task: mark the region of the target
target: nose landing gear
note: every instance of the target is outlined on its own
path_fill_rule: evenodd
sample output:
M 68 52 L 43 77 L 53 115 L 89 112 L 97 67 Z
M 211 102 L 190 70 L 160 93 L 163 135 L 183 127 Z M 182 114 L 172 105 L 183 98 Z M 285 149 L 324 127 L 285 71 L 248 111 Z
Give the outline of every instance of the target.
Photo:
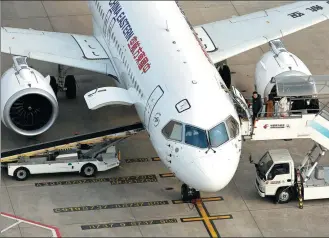
M 194 189 L 185 184 L 184 183 L 181 187 L 181 198 L 183 202 L 191 202 L 193 200 L 200 199 L 200 192 Z

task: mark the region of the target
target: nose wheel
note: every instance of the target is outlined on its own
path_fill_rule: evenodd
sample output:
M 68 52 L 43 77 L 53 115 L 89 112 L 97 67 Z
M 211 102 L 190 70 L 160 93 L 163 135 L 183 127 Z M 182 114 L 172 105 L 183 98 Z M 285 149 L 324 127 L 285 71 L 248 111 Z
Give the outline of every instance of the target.
M 185 184 L 184 183 L 181 187 L 181 197 L 182 201 L 187 202 L 191 202 L 192 200 L 199 199 L 200 197 L 200 192 L 196 190 L 193 188 L 192 188 Z

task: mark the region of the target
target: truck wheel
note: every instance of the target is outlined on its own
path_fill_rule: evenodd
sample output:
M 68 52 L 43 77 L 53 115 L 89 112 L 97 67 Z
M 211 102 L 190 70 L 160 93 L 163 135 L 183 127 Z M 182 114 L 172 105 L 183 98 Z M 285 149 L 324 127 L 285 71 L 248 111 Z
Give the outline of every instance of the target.
M 292 194 L 291 189 L 286 187 L 287 188 L 279 188 L 276 194 L 275 198 L 277 203 L 282 204 L 287 203 L 291 200 L 292 196 Z
M 23 181 L 27 179 L 30 173 L 29 170 L 23 167 L 20 167 L 16 169 L 14 173 L 14 175 L 15 179 L 19 181 Z
M 95 175 L 97 171 L 97 169 L 95 165 L 91 164 L 87 164 L 83 166 L 81 170 L 81 175 L 85 177 L 91 177 Z

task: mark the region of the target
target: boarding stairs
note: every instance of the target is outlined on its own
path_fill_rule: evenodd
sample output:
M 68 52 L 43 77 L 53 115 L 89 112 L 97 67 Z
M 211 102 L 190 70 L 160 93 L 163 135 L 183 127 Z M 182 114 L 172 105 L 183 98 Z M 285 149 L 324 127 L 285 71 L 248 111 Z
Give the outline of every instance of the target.
M 290 139 L 312 139 L 312 140 L 326 148 L 329 148 L 329 109 L 328 104 L 317 113 L 302 113 L 298 115 L 289 114 L 289 111 L 287 116 L 283 117 L 279 116 L 267 117 L 258 117 L 255 122 L 252 131 L 250 131 L 250 124 L 248 120 L 241 120 L 242 136 L 246 139 L 255 140 L 277 140 L 281 139 L 285 140 Z
M 274 87 L 276 87 L 277 97 L 281 98 L 286 97 L 289 102 L 289 109 L 279 113 L 277 109 L 272 116 L 268 117 L 265 111 L 265 104 L 258 115 L 254 125 L 252 121 L 252 111 L 246 100 L 238 90 L 232 86 L 231 90 L 231 94 L 234 101 L 240 118 L 241 132 L 244 140 L 251 140 L 255 141 L 262 140 L 279 140 L 302 139 L 311 139 L 326 149 L 329 149 L 329 76 L 312 76 L 291 76 L 283 78 L 277 78 L 273 80 Z M 314 99 L 318 100 L 319 107 L 316 111 L 310 108 L 302 110 L 291 110 L 291 103 L 295 100 L 304 100 L 309 102 Z

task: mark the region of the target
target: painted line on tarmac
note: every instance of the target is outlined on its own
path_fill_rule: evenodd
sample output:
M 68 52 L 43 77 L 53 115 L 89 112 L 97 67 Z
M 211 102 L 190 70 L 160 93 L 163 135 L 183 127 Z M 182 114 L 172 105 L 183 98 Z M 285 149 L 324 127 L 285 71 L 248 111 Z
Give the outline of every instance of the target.
M 132 163 L 145 162 L 149 162 L 149 159 L 147 158 L 134 158 L 130 159 L 125 159 L 125 163 Z
M 158 206 L 161 205 L 169 205 L 169 202 L 167 201 L 148 201 L 146 202 L 135 202 L 131 203 L 113 204 L 103 205 L 85 206 L 73 207 L 57 208 L 53 209 L 54 213 L 77 212 L 80 211 L 90 211 L 108 209 L 117 209 L 121 208 L 138 207 Z
M 79 180 L 61 181 L 47 182 L 39 183 L 35 183 L 36 188 L 37 187 L 54 186 L 63 185 L 70 185 L 83 184 L 94 183 L 107 182 L 111 184 L 112 185 L 126 184 L 143 183 L 154 182 L 158 182 L 156 175 L 152 174 L 153 175 L 141 175 L 135 176 L 117 177 L 105 178 L 85 179 Z
M 204 203 L 205 202 L 224 201 L 223 197 L 219 196 L 217 197 L 209 197 L 198 199 L 194 204 L 197 211 L 200 217 L 194 217 L 180 218 L 180 223 L 190 222 L 200 222 L 200 221 L 204 224 L 205 228 L 208 233 L 210 237 L 221 237 L 213 221 L 215 220 L 232 219 L 234 217 L 230 214 L 220 215 L 216 215 L 210 216 L 209 212 L 206 207 Z M 141 221 L 134 221 L 114 223 L 93 224 L 89 225 L 82 225 L 81 228 L 83 230 L 100 229 L 109 228 L 119 228 L 144 225 L 169 224 L 167 223 L 179 223 L 179 221 L 175 218 L 171 218 L 169 219 L 164 219 Z M 94 206 L 97 209 L 87 209 L 92 210 L 109 209 L 114 208 L 135 207 L 150 206 L 165 205 L 169 205 L 169 201 L 155 201 L 151 202 L 145 202 L 129 203 L 108 205 L 106 206 L 110 206 L 105 208 Z M 68 209 L 64 211 L 56 211 L 59 212 L 63 212 L 80 211 L 79 209 L 83 207 L 70 208 L 57 208 L 60 209 Z M 186 203 L 181 200 L 172 200 L 172 204 L 181 204 Z M 90 207 L 89 205 L 84 207 Z M 78 210 L 75 208 L 79 208 Z
M 229 214 L 225 215 L 220 215 L 210 216 L 210 215 L 205 205 L 202 200 L 200 200 L 195 203 L 195 205 L 196 209 L 199 214 L 200 217 L 181 218 L 181 222 L 191 222 L 202 221 L 210 237 L 220 237 L 218 230 L 213 221 L 216 220 L 229 219 L 233 219 L 233 216 Z
M 152 161 L 160 161 L 162 160 L 158 157 L 152 157 Z
M 178 223 L 178 220 L 174 218 L 170 218 L 172 219 L 161 219 L 155 220 L 137 221 L 124 222 L 114 223 L 97 224 L 91 225 L 82 225 L 81 228 L 83 230 L 97 229 L 112 228 L 127 227 L 145 225 L 150 225 L 163 224 L 174 223 Z
M 137 158 L 125 159 L 125 162 L 128 163 L 148 162 L 153 162 L 160 161 L 162 160 L 158 157 L 153 157 L 149 158 Z
M 162 178 L 167 178 L 174 177 L 176 176 L 172 173 L 163 173 L 158 175 Z
M 209 197 L 201 198 L 202 202 L 218 201 L 223 201 L 224 199 L 223 197 L 219 196 L 215 197 Z M 185 202 L 181 200 L 172 200 L 172 203 L 175 204 L 189 203 L 190 202 Z

